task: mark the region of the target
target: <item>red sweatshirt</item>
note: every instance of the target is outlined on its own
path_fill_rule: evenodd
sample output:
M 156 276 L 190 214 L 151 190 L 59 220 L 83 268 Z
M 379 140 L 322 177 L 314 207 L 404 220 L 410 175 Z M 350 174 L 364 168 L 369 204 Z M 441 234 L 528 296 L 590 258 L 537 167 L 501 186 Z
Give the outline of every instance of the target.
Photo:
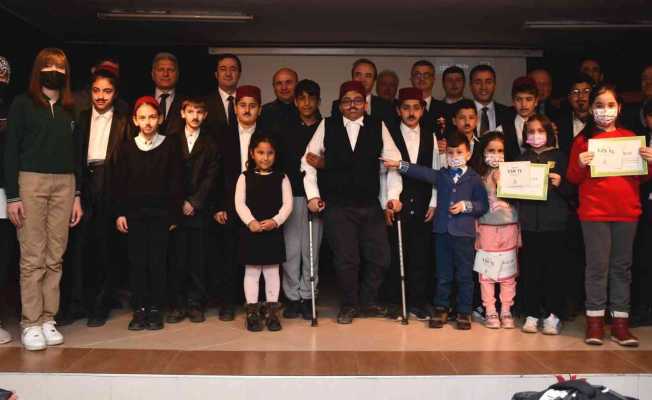
M 651 178 L 652 168 L 648 168 L 648 176 L 627 176 L 596 178 L 590 178 L 590 166 L 582 167 L 579 163 L 579 154 L 588 151 L 588 140 L 581 134 L 574 139 L 571 149 L 567 172 L 567 180 L 571 183 L 579 185 L 579 207 L 578 211 L 579 219 L 583 221 L 608 222 L 636 222 L 641 213 L 641 207 L 639 193 L 639 184 Z M 593 139 L 635 136 L 633 132 L 620 128 L 610 132 L 603 132 L 596 134 Z

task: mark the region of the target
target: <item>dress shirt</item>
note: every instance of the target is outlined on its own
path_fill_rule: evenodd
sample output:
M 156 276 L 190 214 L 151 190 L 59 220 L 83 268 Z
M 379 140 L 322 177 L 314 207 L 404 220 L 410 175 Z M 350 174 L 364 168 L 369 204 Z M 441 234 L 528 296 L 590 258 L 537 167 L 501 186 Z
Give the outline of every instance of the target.
M 409 127 L 403 123 L 401 123 L 400 127 L 402 135 L 408 151 L 409 158 L 410 158 L 409 162 L 417 164 L 418 160 L 420 141 L 420 126 L 418 125 L 414 129 Z M 438 170 L 440 169 L 440 160 L 436 137 L 433 132 L 433 145 L 432 168 Z M 434 208 L 437 204 L 437 190 L 433 184 L 432 194 L 429 206 Z
M 185 135 L 188 148 L 188 153 L 191 153 L 194 147 L 194 145 L 200 133 L 200 129 L 197 129 L 197 130 L 193 132 L 189 131 L 188 127 L 186 127 L 185 130 Z
M 101 114 L 96 111 L 95 107 L 92 107 L 91 118 L 89 141 L 87 157 L 88 162 L 105 161 L 108 146 L 113 113 L 113 107 Z
M 158 134 L 160 133 L 155 133 L 151 139 L 147 139 L 145 135 L 141 131 L 135 139 L 135 142 L 138 148 L 142 151 L 149 151 L 154 149 L 160 145 L 165 139 L 165 136 Z
M 496 115 L 495 104 L 493 100 L 489 104 L 484 105 L 475 100 L 474 101 L 476 108 L 478 119 L 478 129 L 480 128 L 480 124 L 482 113 L 483 107 L 487 107 L 487 113 L 489 121 L 489 130 L 496 130 L 497 126 Z
M 252 135 L 255 131 L 256 127 L 256 124 L 250 127 L 244 127 L 238 124 L 239 137 L 240 147 L 241 171 L 245 171 L 248 158 L 248 151 Z
M 224 109 L 226 117 L 226 120 L 227 124 L 232 122 L 230 121 L 229 120 L 229 103 L 228 98 L 233 95 L 234 107 L 235 110 L 235 97 L 236 93 L 235 92 L 231 94 L 227 93 L 227 92 L 220 88 L 218 88 L 218 92 L 220 97 L 223 104 Z
M 155 92 L 155 97 L 156 99 L 159 103 L 160 105 L 161 99 L 161 95 L 167 92 L 168 96 L 166 99 L 166 107 L 165 114 L 166 120 L 169 115 L 169 111 L 172 103 L 174 101 L 175 93 L 175 89 L 167 90 L 162 90 L 156 87 Z

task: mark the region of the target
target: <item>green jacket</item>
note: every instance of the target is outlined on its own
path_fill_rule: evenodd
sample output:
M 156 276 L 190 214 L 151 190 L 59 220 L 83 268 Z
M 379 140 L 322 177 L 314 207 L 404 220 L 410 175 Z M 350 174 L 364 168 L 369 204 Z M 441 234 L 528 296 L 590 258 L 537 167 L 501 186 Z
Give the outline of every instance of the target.
M 76 194 L 79 195 L 81 166 L 80 161 L 81 141 L 75 131 L 72 112 L 64 109 L 60 101 L 54 104 L 52 108 L 38 106 L 26 93 L 16 97 L 11 106 L 8 117 L 8 129 L 6 138 L 4 168 L 6 184 L 5 188 L 8 202 L 19 201 L 18 175 L 20 171 L 54 174 L 67 174 L 74 173 L 76 177 Z

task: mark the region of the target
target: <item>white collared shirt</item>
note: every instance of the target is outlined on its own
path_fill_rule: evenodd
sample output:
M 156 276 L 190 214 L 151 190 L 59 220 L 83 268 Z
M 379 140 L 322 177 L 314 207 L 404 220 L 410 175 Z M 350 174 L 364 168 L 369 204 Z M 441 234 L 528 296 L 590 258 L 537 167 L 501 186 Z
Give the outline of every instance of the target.
M 185 130 L 185 135 L 188 148 L 188 153 L 191 153 L 198 138 L 200 133 L 200 129 L 197 130 L 193 132 L 189 131 L 188 127 L 186 127 Z
M 409 127 L 402 122 L 401 121 L 400 128 L 401 132 L 408 151 L 409 161 L 411 163 L 417 163 L 418 159 L 420 143 L 420 126 L 418 125 L 415 129 Z M 436 170 L 440 170 L 440 158 L 438 150 L 437 139 L 433 131 L 433 143 L 432 168 Z M 429 206 L 432 207 L 436 207 L 437 203 L 437 191 L 434 185 L 433 186 L 431 198 Z
M 448 97 L 444 97 L 443 101 L 447 104 L 454 104 L 462 100 L 464 98 L 462 97 L 456 99 L 452 99 Z
M 426 104 L 425 110 L 428 111 L 430 110 L 430 108 L 433 98 L 432 96 L 428 96 L 428 97 L 423 99 Z
M 478 131 L 480 130 L 482 117 L 482 109 L 487 106 L 487 113 L 489 121 L 489 130 L 494 130 L 498 127 L 497 124 L 496 117 L 495 104 L 492 100 L 488 105 L 484 105 L 475 100 L 474 101 L 476 107 L 478 122 Z
M 160 133 L 155 133 L 151 139 L 147 139 L 145 135 L 141 131 L 135 139 L 135 142 L 138 148 L 142 151 L 149 151 L 154 149 L 160 145 L 165 140 L 165 136 L 158 134 Z
M 522 118 L 519 114 L 516 114 L 516 116 L 514 120 L 514 125 L 516 133 L 516 137 L 521 154 L 525 152 L 525 148 L 523 146 L 523 130 L 526 120 Z
M 365 110 L 368 115 L 371 115 L 372 111 L 372 96 L 371 94 L 367 94 L 366 99 L 366 108 Z
M 229 121 L 229 102 L 228 98 L 231 96 L 233 97 L 234 107 L 235 109 L 235 94 L 237 93 L 230 94 L 218 87 L 218 92 L 223 105 L 226 117 L 226 121 L 228 125 L 231 121 Z
M 161 103 L 161 95 L 167 92 L 168 96 L 166 99 L 166 106 L 165 115 L 166 119 L 169 115 L 169 112 L 171 105 L 174 100 L 175 94 L 175 89 L 166 90 L 162 90 L 156 87 L 155 92 L 155 97 L 159 104 Z
M 304 155 L 301 160 L 301 168 L 305 173 L 303 181 L 307 199 L 320 198 L 320 193 L 317 180 L 317 170 L 308 163 L 305 156 L 309 152 L 323 157 L 326 149 L 324 144 L 325 132 L 325 119 L 322 119 L 307 147 Z M 379 178 L 381 187 L 379 197 L 382 206 L 386 207 L 386 202 L 383 202 L 383 197 L 385 193 L 388 200 L 398 200 L 402 191 L 402 180 L 400 174 L 397 170 L 387 170 L 384 166 L 383 162 L 379 160 L 380 166 Z M 401 155 L 383 121 L 381 123 L 383 147 L 381 151 L 381 157 L 386 159 L 397 160 L 401 160 Z M 363 117 L 355 121 L 351 121 L 342 116 L 352 149 L 355 149 L 360 128 L 363 124 Z
M 248 151 L 251 139 L 256 128 L 256 124 L 248 128 L 244 127 L 239 124 L 238 127 L 240 147 L 241 171 L 243 172 L 247 170 L 246 165 L 248 158 Z
M 586 124 L 586 123 L 582 121 L 573 113 L 573 137 L 576 137 L 584 128 Z
M 106 159 L 113 114 L 113 107 L 101 114 L 96 111 L 95 107 L 92 107 L 91 116 L 90 132 L 87 156 L 88 163 L 93 162 L 102 161 Z

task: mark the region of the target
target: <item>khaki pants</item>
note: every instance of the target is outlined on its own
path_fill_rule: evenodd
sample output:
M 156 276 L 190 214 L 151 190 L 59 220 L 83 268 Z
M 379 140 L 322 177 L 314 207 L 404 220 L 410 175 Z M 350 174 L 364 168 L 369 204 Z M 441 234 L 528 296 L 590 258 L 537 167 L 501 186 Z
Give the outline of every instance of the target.
M 21 253 L 20 266 L 20 276 L 22 311 L 22 328 L 38 325 L 53 320 L 59 308 L 59 285 L 62 273 L 62 258 L 67 245 L 69 225 L 75 190 L 75 178 L 73 174 L 49 174 L 29 172 L 19 172 L 19 193 L 26 216 L 23 227 L 17 230 Z

